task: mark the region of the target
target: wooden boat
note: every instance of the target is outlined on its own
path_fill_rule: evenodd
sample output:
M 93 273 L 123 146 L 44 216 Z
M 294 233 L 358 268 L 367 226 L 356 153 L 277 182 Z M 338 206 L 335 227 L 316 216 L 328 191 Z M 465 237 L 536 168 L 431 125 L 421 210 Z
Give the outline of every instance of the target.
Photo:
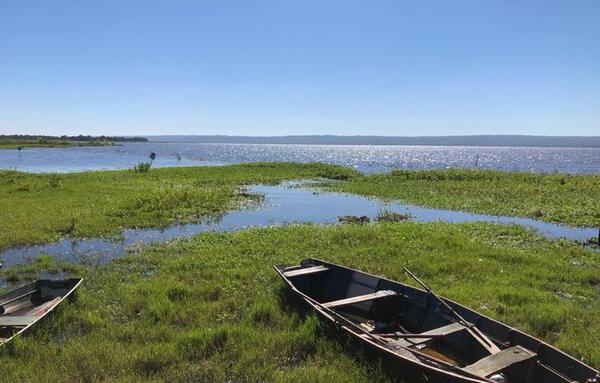
M 336 325 L 366 346 L 377 351 L 396 366 L 409 381 L 416 381 L 425 378 L 429 382 L 574 383 L 600 383 L 600 375 L 598 371 L 534 337 L 487 317 L 445 298 L 440 298 L 415 277 L 425 289 L 420 289 L 348 268 L 315 259 L 306 259 L 296 266 L 275 266 L 276 270 L 293 291 L 312 307 L 320 317 Z
M 38 280 L 0 296 L 0 345 L 12 340 L 15 336 L 24 332 L 48 314 L 63 301 L 72 294 L 75 289 L 81 284 L 82 278 L 73 278 L 64 280 Z

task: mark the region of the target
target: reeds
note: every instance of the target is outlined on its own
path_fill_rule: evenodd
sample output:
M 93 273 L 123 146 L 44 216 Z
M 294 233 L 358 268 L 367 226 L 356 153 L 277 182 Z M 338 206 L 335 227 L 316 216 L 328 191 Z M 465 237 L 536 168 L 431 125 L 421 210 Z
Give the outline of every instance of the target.
M 147 173 L 150 169 L 152 164 L 149 162 L 139 162 L 134 166 L 133 170 L 138 173 Z

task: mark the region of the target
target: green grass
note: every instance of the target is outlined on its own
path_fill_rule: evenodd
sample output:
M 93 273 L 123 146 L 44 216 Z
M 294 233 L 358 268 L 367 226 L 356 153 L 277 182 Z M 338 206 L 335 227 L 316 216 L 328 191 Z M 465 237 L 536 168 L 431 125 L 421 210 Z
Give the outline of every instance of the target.
M 406 266 L 427 282 L 439 293 L 541 338 L 596 367 L 600 367 L 600 322 L 596 319 L 600 308 L 600 254 L 589 252 L 568 242 L 542 240 L 521 228 L 486 224 L 460 224 L 403 222 L 325 227 L 305 226 L 247 230 L 235 233 L 206 233 L 183 241 L 150 248 L 141 254 L 116 259 L 109 265 L 93 269 L 82 268 L 77 271 L 86 277 L 75 302 L 64 306 L 28 336 L 22 337 L 0 351 L 0 361 L 6 381 L 77 382 L 81 381 L 168 382 L 367 382 L 391 380 L 376 359 L 368 358 L 344 338 L 329 330 L 291 296 L 272 268 L 272 264 L 285 263 L 295 264 L 305 257 L 318 257 L 412 284 L 401 270 Z M 58 267 L 47 260 L 33 266 L 39 269 Z
M 109 146 L 116 145 L 115 142 L 98 140 L 86 141 L 57 140 L 47 140 L 41 139 L 37 140 L 17 139 L 0 139 L 0 149 L 12 149 L 32 147 L 59 147 L 82 146 Z
M 411 171 L 397 170 L 389 173 L 355 177 L 348 181 L 331 185 L 330 189 L 340 191 L 395 200 L 430 207 L 500 215 L 530 217 L 549 222 L 578 226 L 600 227 L 600 175 L 586 175 L 582 176 L 561 174 L 545 175 L 541 174 L 476 170 L 447 169 L 443 170 Z
M 239 186 L 257 183 L 276 183 L 284 180 L 321 177 L 341 179 L 357 176 L 356 172 L 341 167 L 319 164 L 287 164 L 258 163 L 219 167 L 156 168 L 144 173 L 132 171 L 102 171 L 67 174 L 32 174 L 0 170 L 0 200 L 2 204 L 0 211 L 0 250 L 13 246 L 51 241 L 65 236 L 76 237 L 114 235 L 125 227 L 152 227 L 194 221 L 202 217 L 220 213 L 239 207 L 242 202 L 256 197 L 245 194 L 239 190 Z
M 0 276 L 13 283 L 34 279 L 40 271 L 86 277 L 76 301 L 63 307 L 31 333 L 0 349 L 3 380 L 20 381 L 77 382 L 81 381 L 266 382 L 366 382 L 394 380 L 379 363 L 324 326 L 289 294 L 272 269 L 274 263 L 295 263 L 306 257 L 322 258 L 412 284 L 401 271 L 405 265 L 443 295 L 539 337 L 598 368 L 600 364 L 600 325 L 596 319 L 600 308 L 600 254 L 581 249 L 570 241 L 546 241 L 519 227 L 484 224 L 417 223 L 409 222 L 330 226 L 298 226 L 249 230 L 230 234 L 208 233 L 168 244 L 147 248 L 99 267 L 68 264 L 45 256 L 25 265 L 0 270 Z M 600 223 L 600 211 L 595 203 L 600 177 L 455 170 L 403 172 L 365 176 L 348 169 L 320 164 L 289 164 L 260 163 L 217 167 L 163 168 L 141 173 L 132 170 L 58 174 L 29 174 L 0 170 L 0 249 L 17 245 L 46 242 L 66 236 L 75 237 L 115 235 L 124 227 L 156 227 L 222 213 L 259 199 L 244 192 L 243 185 L 320 177 L 342 180 L 326 186 L 335 190 L 404 201 L 427 206 L 499 214 L 529 216 L 553 222 L 590 226 Z M 383 221 L 400 221 L 405 218 L 382 212 Z

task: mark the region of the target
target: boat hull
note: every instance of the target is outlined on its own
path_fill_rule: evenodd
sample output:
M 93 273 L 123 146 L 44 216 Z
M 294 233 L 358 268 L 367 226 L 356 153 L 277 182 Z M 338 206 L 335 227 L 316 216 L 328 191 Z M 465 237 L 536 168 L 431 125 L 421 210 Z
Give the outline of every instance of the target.
M 17 336 L 27 331 L 46 317 L 58 306 L 64 301 L 69 298 L 82 282 L 82 278 L 72 278 L 63 280 L 38 280 L 22 287 L 18 288 L 0 296 L 0 346 L 12 340 Z
M 297 266 L 275 266 L 276 270 L 293 292 L 316 312 L 321 319 L 348 334 L 362 346 L 374 352 L 410 381 L 445 382 L 490 382 L 492 378 L 504 379 L 505 383 L 557 383 L 576 382 L 591 383 L 600 382 L 598 371 L 538 339 L 502 323 L 480 314 L 446 298 L 440 298 L 453 310 L 466 320 L 467 324 L 475 324 L 502 352 L 497 357 L 491 356 L 474 341 L 466 327 L 455 333 L 452 327 L 460 327 L 450 310 L 436 300 L 426 291 L 380 277 L 316 259 L 306 259 Z M 425 342 L 406 343 L 402 340 L 384 341 L 377 327 L 381 318 L 402 317 L 404 329 L 409 328 L 408 334 L 432 334 Z M 453 360 L 428 345 L 438 343 L 433 333 L 447 330 L 436 335 L 445 342 L 462 350 L 467 357 L 463 360 Z M 511 358 L 506 366 L 502 366 L 503 359 L 510 350 L 522 351 L 524 358 Z M 430 360 L 420 355 L 421 350 L 436 356 Z M 373 328 L 367 326 L 365 319 L 376 324 Z M 438 359 L 441 354 L 444 358 Z

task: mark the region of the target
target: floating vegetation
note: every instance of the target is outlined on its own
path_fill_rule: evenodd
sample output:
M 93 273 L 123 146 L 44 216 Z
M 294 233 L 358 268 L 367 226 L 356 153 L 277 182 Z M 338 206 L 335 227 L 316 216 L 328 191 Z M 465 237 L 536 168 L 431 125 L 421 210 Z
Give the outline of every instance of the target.
M 345 224 L 365 224 L 370 222 L 370 218 L 367 216 L 360 216 L 347 215 L 343 216 L 339 216 L 338 218 L 338 222 Z
M 401 222 L 409 220 L 414 217 L 413 216 L 409 214 L 404 214 L 396 212 L 389 210 L 384 210 L 380 212 L 379 212 L 377 216 L 375 217 L 375 221 L 380 222 Z
M 589 238 L 584 241 L 584 245 L 587 246 L 594 248 L 600 248 L 600 229 L 599 229 L 597 237 L 593 237 Z

